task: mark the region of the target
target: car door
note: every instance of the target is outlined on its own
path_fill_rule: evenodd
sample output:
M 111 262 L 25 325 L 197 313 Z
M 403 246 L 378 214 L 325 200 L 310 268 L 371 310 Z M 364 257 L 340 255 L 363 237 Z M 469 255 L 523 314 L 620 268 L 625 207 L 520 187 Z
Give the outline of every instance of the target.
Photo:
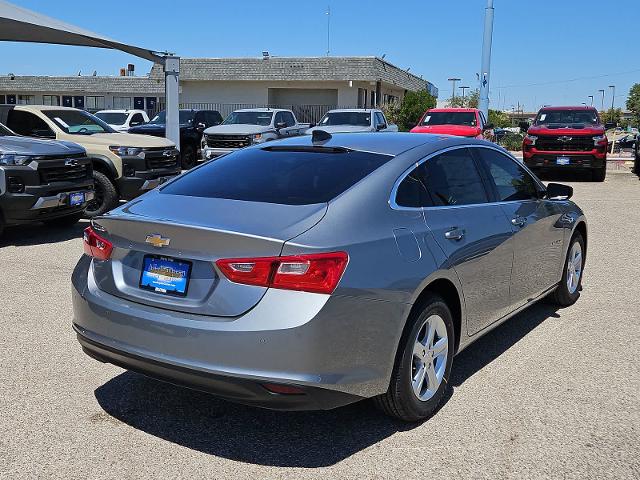
M 422 164 L 424 179 L 432 204 L 424 209 L 425 221 L 448 260 L 448 267 L 454 269 L 462 286 L 467 315 L 467 331 L 472 335 L 509 313 L 511 273 L 514 253 L 512 240 L 512 229 L 500 205 L 492 203 L 488 186 L 481 176 L 477 163 L 468 148 L 455 147 L 429 158 Z
M 563 212 L 559 204 L 542 198 L 543 186 L 515 159 L 497 149 L 485 147 L 477 147 L 473 149 L 477 156 L 496 198 L 507 217 L 513 231 L 514 265 L 510 290 L 512 308 L 518 308 L 547 290 L 558 282 L 561 276 L 564 235 L 564 228 L 559 220 Z

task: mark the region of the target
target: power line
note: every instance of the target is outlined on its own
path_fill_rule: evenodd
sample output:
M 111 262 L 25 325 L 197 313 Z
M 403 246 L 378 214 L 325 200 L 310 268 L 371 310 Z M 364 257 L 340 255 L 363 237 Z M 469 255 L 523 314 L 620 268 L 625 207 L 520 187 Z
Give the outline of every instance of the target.
M 596 79 L 629 74 L 636 73 L 640 72 L 640 69 L 636 69 L 623 72 L 590 76 L 581 77 L 577 77 L 572 79 L 552 81 L 535 83 L 525 84 L 519 84 L 499 86 L 492 88 L 519 88 L 537 86 L 542 86 L 575 82 L 575 81 L 588 80 Z

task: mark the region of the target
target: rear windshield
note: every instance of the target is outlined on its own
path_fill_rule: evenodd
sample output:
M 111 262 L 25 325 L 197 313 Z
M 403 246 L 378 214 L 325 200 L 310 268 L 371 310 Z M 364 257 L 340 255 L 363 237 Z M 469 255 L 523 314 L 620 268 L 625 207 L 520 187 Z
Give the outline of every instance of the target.
M 421 123 L 421 125 L 429 126 L 438 125 L 461 125 L 474 127 L 477 125 L 476 114 L 473 112 L 428 112 Z
M 535 124 L 539 125 L 546 124 L 560 124 L 564 125 L 579 124 L 586 124 L 595 125 L 600 124 L 596 110 L 541 110 L 536 117 Z
M 161 189 L 160 193 L 210 198 L 218 198 L 291 205 L 304 205 L 328 202 L 390 160 L 393 156 L 371 153 L 338 150 L 334 151 L 328 149 L 311 151 L 284 151 L 276 149 L 256 149 L 252 148 L 235 152 L 208 163 L 194 171 L 186 174 Z

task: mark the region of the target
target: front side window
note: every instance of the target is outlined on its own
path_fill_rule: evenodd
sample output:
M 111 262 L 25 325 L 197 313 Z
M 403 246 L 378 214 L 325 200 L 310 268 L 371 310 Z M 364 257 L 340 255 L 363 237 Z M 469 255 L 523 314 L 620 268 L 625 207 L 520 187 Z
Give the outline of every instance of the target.
M 115 131 L 103 121 L 87 112 L 79 110 L 46 110 L 42 112 L 59 127 L 63 131 L 68 134 L 89 135 L 96 133 L 114 133 Z
M 518 201 L 535 199 L 539 198 L 538 187 L 537 183 L 531 175 L 523 168 L 510 158 L 503 154 L 495 150 L 486 148 L 477 148 L 473 151 L 477 152 L 478 156 L 489 176 L 489 180 L 495 185 L 496 194 L 498 201 Z
M 270 148 L 240 150 L 220 158 L 180 177 L 160 190 L 164 194 L 182 195 L 209 198 L 217 198 L 291 205 L 304 205 L 328 202 L 358 182 L 394 157 L 386 155 L 355 151 L 326 149 L 315 149 L 308 151 L 297 149 L 288 150 L 274 147 Z
M 287 127 L 291 127 L 295 125 L 295 120 L 292 113 L 290 112 L 282 112 L 283 114 L 284 121 L 286 122 L 287 126 Z
M 425 164 L 425 178 L 427 189 L 434 206 L 454 206 L 485 203 L 489 200 L 483 183 L 474 161 L 468 149 L 462 148 L 446 152 L 429 159 Z
M 378 112 L 376 112 L 376 115 L 377 123 L 381 125 L 385 125 L 386 123 L 385 119 L 382 113 Z
M 55 138 L 55 135 L 44 120 L 32 113 L 13 109 L 8 112 L 7 122 L 7 126 L 12 130 L 20 135 L 50 138 Z
M 179 124 L 184 125 L 192 125 L 195 117 L 195 112 L 188 110 L 179 110 Z M 162 124 L 162 125 L 166 123 L 166 111 L 161 111 L 148 123 L 153 124 Z

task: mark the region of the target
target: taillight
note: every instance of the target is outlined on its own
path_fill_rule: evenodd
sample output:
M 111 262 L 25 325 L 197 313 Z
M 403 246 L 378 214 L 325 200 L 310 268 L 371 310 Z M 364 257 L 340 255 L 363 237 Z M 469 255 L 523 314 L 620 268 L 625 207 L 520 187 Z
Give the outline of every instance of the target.
M 348 262 L 348 256 L 346 252 L 326 253 L 278 257 L 267 257 L 217 260 L 216 264 L 222 273 L 232 282 L 272 288 L 330 294 L 334 291 L 342 276 Z
M 84 231 L 83 238 L 84 253 L 99 260 L 107 260 L 110 258 L 113 248 L 113 244 L 96 233 L 92 227 L 87 227 Z

